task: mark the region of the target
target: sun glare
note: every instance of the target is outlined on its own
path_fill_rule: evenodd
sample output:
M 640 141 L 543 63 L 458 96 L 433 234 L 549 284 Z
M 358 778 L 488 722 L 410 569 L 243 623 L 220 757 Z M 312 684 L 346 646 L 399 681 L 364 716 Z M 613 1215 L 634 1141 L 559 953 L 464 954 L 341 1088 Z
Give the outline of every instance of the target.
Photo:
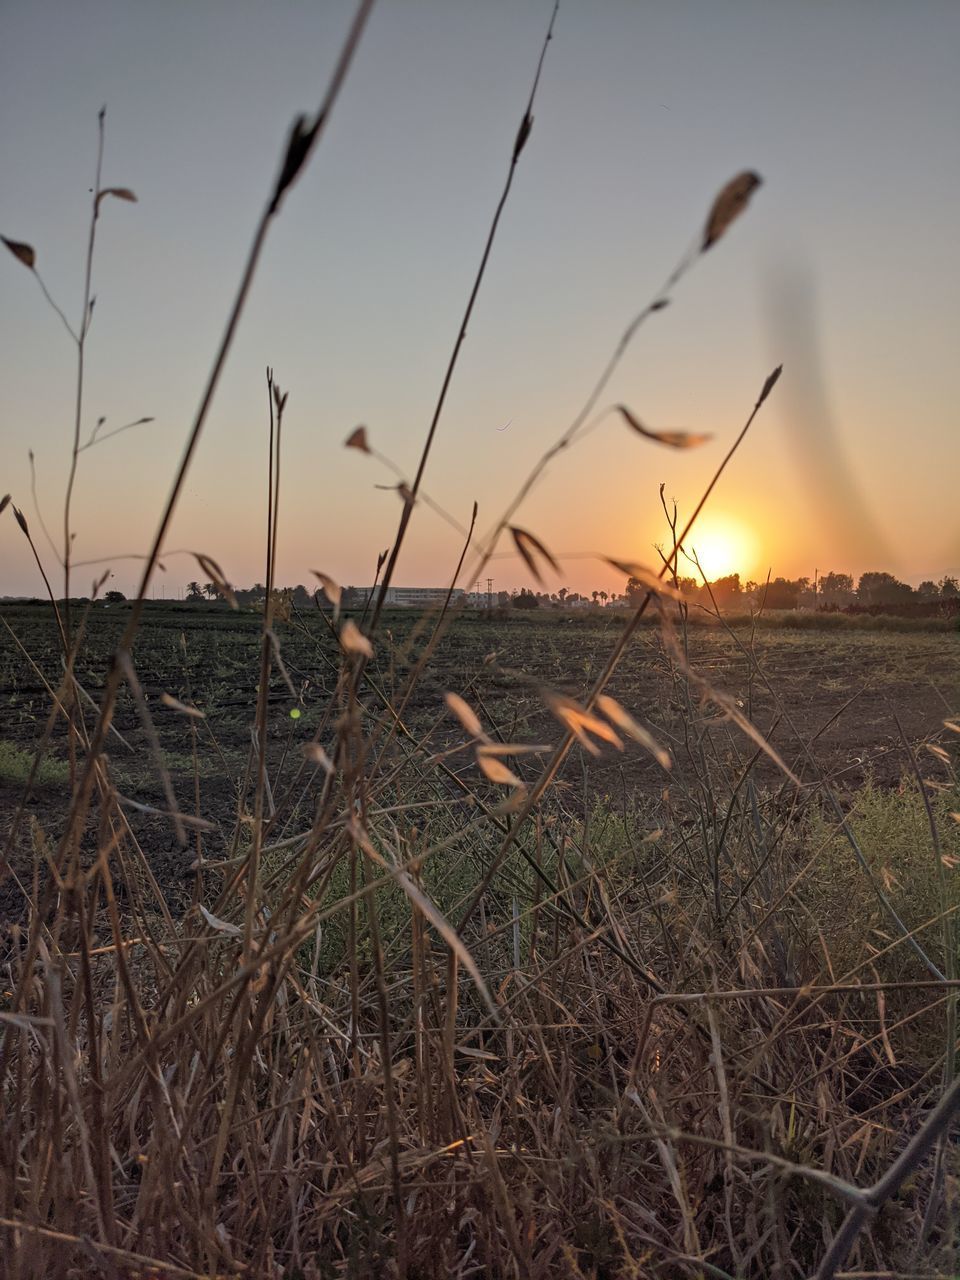
M 687 544 L 687 550 L 698 559 L 703 572 L 710 581 L 738 572 L 742 578 L 750 569 L 755 553 L 755 541 L 750 531 L 735 519 L 718 515 L 705 517 L 698 522 Z M 686 570 L 681 569 L 681 575 L 698 576 L 695 565 L 688 560 Z

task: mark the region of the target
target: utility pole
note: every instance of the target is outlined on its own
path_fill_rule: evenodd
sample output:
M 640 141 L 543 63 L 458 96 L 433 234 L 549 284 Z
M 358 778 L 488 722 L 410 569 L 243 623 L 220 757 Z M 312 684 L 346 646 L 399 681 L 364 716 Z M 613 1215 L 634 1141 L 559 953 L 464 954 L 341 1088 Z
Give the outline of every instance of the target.
M 493 608 L 493 581 L 492 577 L 487 577 L 487 606 L 488 610 Z

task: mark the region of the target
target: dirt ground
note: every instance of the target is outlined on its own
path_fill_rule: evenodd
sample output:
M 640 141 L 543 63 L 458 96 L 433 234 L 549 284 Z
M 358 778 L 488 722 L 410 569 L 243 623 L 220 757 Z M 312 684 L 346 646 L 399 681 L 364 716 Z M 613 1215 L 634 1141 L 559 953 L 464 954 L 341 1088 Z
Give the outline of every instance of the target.
M 741 644 L 718 628 L 690 627 L 684 657 L 695 678 L 690 689 L 656 627 L 643 627 L 632 643 L 607 690 L 674 753 L 675 773 L 667 776 L 641 748 L 606 749 L 597 760 L 576 749 L 566 762 L 558 795 L 573 809 L 606 794 L 620 804 L 656 796 L 698 770 L 696 739 L 704 729 L 724 744 L 731 780 L 756 747 L 702 691 L 718 689 L 749 717 L 808 786 L 822 772 L 848 800 L 867 779 L 896 786 L 908 765 L 900 731 L 914 746 L 939 733 L 944 719 L 960 710 L 960 633 L 770 629 L 737 631 Z M 248 760 L 259 666 L 260 618 L 212 604 L 192 606 L 148 606 L 135 654 L 138 673 L 179 805 L 192 813 L 199 781 L 199 813 L 227 831 L 236 814 Z M 463 734 L 443 705 L 448 689 L 464 694 L 491 733 L 509 741 L 555 743 L 562 730 L 543 704 L 544 687 L 581 698 L 601 670 L 625 619 L 610 609 L 586 615 L 519 613 L 463 616 L 450 625 L 403 710 L 403 722 L 415 737 L 427 736 L 426 752 L 455 747 Z M 52 611 L 43 605 L 0 606 L 7 628 L 0 629 L 0 832 L 9 833 L 33 750 L 43 736 L 62 669 Z M 316 612 L 277 626 L 288 683 L 275 664 L 270 687 L 271 766 L 276 790 L 291 776 L 302 746 L 317 734 L 328 743 L 336 707 L 338 653 L 329 618 Z M 364 701 L 372 713 L 401 705 L 410 672 L 432 624 L 408 612 L 387 613 Z M 159 775 L 140 711 L 129 694 L 122 695 L 109 750 L 117 790 L 135 804 L 166 807 Z M 54 841 L 61 830 L 68 788 L 65 730 L 55 723 L 43 772 L 17 839 L 12 866 L 21 877 L 33 874 L 34 826 Z M 192 848 L 180 849 L 167 821 L 130 808 L 130 823 L 171 906 L 181 902 L 191 879 Z M 113 646 L 126 615 L 124 606 L 91 609 L 77 671 L 91 723 Z M 21 914 L 23 896 L 7 874 L 0 888 L 0 915 L 13 920 Z M 160 701 L 164 692 L 201 708 L 206 718 L 192 721 Z M 447 762 L 477 779 L 472 757 L 466 750 Z M 761 780 L 778 785 L 776 766 L 764 759 L 757 770 Z M 536 777 L 537 761 L 527 756 L 519 766 L 528 778 Z M 804 754 L 805 743 L 817 758 L 815 769 Z

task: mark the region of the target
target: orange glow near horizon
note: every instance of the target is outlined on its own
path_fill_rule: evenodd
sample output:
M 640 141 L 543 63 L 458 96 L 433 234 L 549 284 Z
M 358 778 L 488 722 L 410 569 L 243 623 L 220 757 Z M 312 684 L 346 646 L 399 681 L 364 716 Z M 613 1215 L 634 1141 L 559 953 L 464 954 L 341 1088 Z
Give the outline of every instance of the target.
M 753 532 L 737 518 L 721 514 L 705 513 L 692 534 L 687 547 L 691 557 L 695 555 L 705 576 L 711 581 L 738 572 L 743 581 L 748 578 L 757 554 L 757 541 Z M 695 564 L 682 558 L 679 570 L 682 576 L 698 576 Z

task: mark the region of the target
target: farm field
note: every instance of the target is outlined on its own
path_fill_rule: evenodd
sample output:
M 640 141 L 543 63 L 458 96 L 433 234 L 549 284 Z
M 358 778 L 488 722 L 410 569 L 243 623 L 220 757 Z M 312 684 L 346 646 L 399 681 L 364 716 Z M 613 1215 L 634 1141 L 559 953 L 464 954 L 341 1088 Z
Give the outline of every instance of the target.
M 691 626 L 686 636 L 687 657 L 693 674 L 732 699 L 809 786 L 824 776 L 848 802 L 867 781 L 881 787 L 897 786 L 908 765 L 900 730 L 914 746 L 935 735 L 960 704 L 960 635 L 943 632 L 838 631 L 737 628 L 733 636 L 718 627 Z M 422 751 L 452 752 L 443 763 L 473 783 L 477 773 L 471 754 L 454 749 L 463 735 L 443 704 L 447 690 L 466 695 L 491 733 L 502 741 L 553 744 L 561 729 L 544 705 L 543 688 L 580 699 L 600 670 L 624 620 L 622 614 L 541 615 L 511 611 L 455 617 L 408 695 L 406 685 L 434 621 L 399 609 L 386 615 L 365 701 L 374 716 L 403 703 L 402 725 Z M 143 695 L 175 793 L 184 812 L 194 812 L 195 779 L 200 781 L 198 815 L 228 830 L 235 819 L 249 764 L 261 641 L 261 617 L 220 606 L 148 605 L 135 654 Z M 557 792 L 568 811 L 586 812 L 598 798 L 635 808 L 662 799 L 664 788 L 704 766 L 689 742 L 689 726 L 714 720 L 732 771 L 754 753 L 754 744 L 684 682 L 655 625 L 636 635 L 607 690 L 670 749 L 677 763 L 673 779 L 634 744 L 593 757 L 577 750 L 566 761 Z M 274 787 L 293 777 L 306 742 L 330 743 L 337 708 L 338 648 L 328 615 L 314 612 L 276 623 L 282 663 L 272 665 L 268 721 Z M 42 605 L 5 605 L 0 645 L 0 791 L 3 813 L 11 813 L 48 714 L 61 669 L 53 611 Z M 128 691 L 121 695 L 109 754 L 116 786 L 135 805 L 164 809 L 164 793 L 147 726 Z M 180 900 L 194 854 L 179 847 L 166 820 L 131 808 L 130 821 L 171 903 Z M 91 610 L 76 675 L 91 704 L 97 700 L 126 609 L 122 605 Z M 33 812 L 55 825 L 67 783 L 65 733 L 57 724 L 42 768 Z M 192 720 L 160 701 L 164 693 L 199 708 L 205 720 Z M 777 766 L 763 757 L 754 775 L 771 786 L 781 781 Z M 515 764 L 520 776 L 536 777 L 537 761 L 526 756 Z M 816 764 L 803 754 L 809 742 Z

